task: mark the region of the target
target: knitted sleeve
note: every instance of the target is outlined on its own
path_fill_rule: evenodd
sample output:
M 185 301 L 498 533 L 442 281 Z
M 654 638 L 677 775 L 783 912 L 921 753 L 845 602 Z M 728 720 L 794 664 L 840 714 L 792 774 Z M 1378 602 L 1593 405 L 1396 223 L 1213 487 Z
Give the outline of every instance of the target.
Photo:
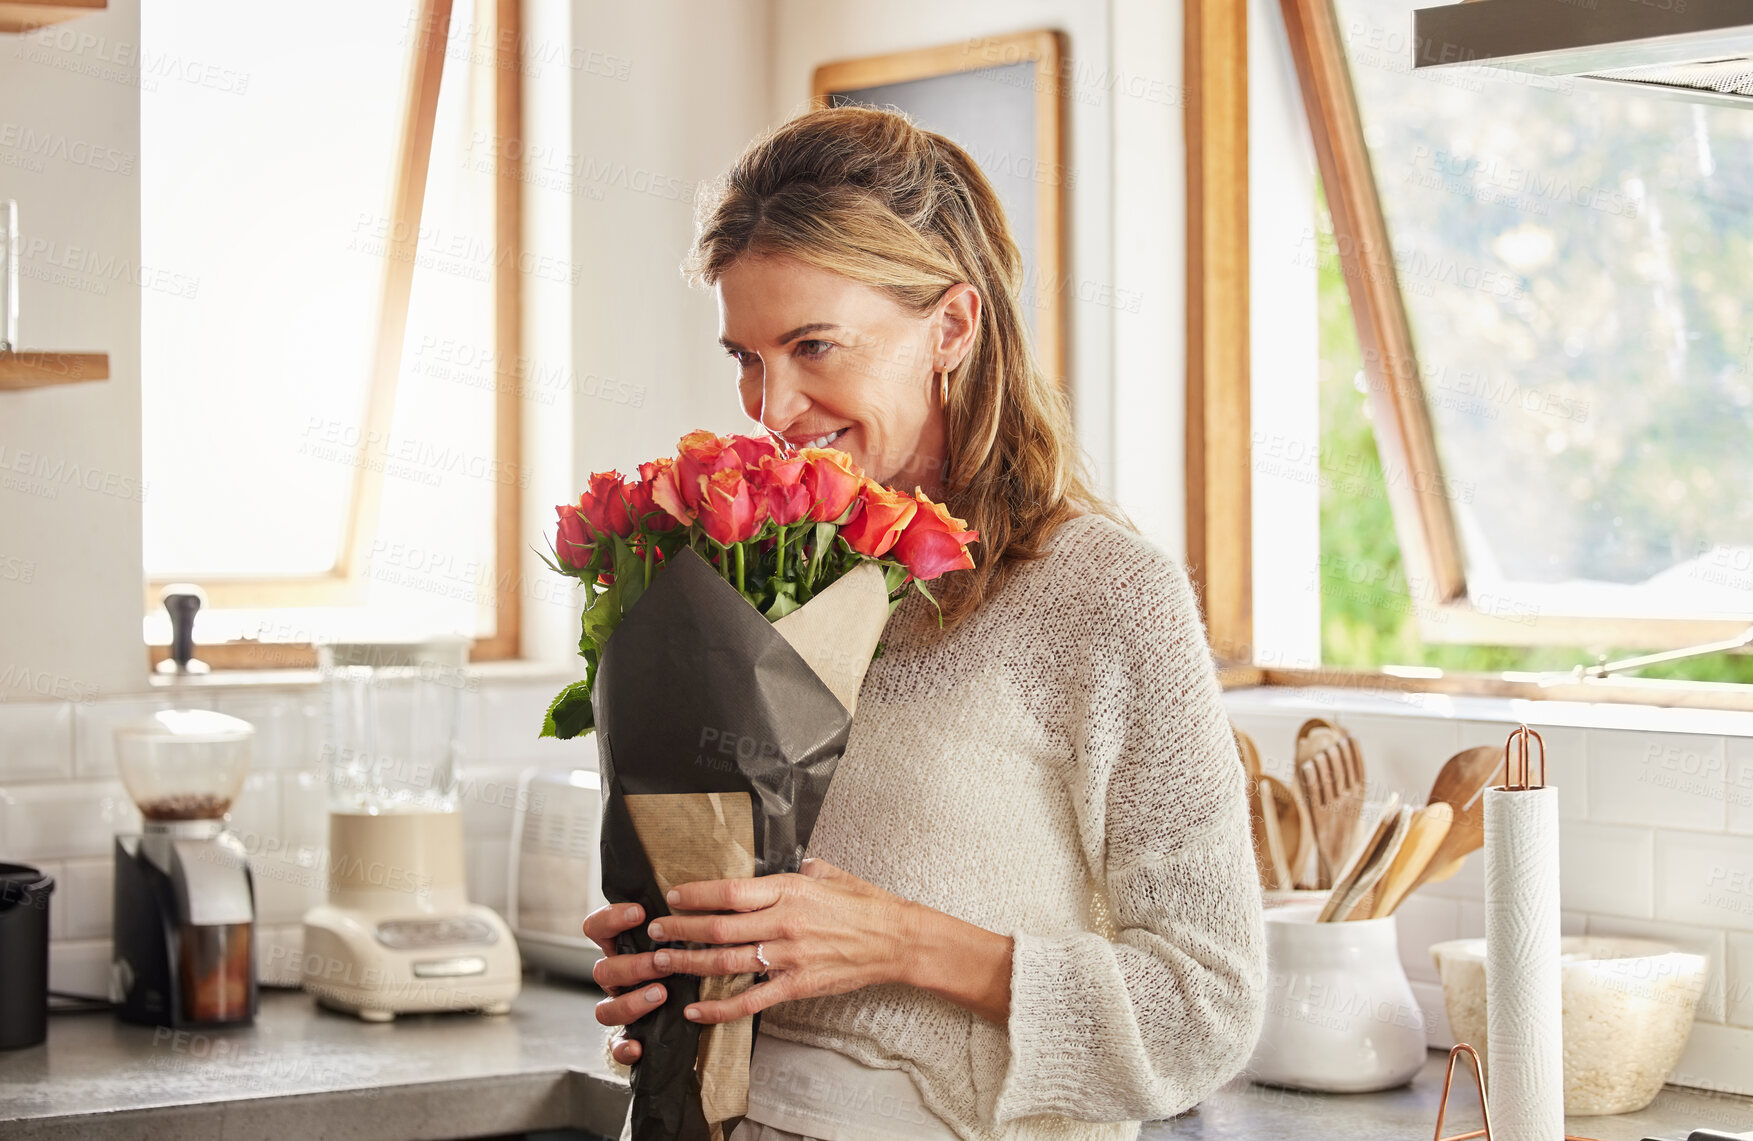
M 1014 932 L 1008 1069 L 983 1113 L 998 1124 L 1041 1113 L 1088 1121 L 1154 1120 L 1181 1113 L 1241 1071 L 1263 1023 L 1266 972 L 1262 910 L 1249 834 L 1245 786 L 1194 594 L 1179 564 L 1154 549 L 1141 557 L 1136 547 L 1108 562 L 1079 617 L 1095 634 L 1071 655 L 1072 740 L 1076 753 L 1080 842 L 1105 891 L 1116 934 Z

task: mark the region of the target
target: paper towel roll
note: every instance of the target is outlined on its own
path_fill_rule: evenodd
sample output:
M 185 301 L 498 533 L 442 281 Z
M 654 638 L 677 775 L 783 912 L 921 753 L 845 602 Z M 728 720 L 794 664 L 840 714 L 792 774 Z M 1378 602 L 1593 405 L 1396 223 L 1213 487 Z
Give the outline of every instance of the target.
M 1523 790 L 1485 789 L 1484 811 L 1488 1096 L 1494 1141 L 1561 1141 L 1564 1136 L 1564 1098 L 1560 951 L 1559 822 L 1556 786 Z

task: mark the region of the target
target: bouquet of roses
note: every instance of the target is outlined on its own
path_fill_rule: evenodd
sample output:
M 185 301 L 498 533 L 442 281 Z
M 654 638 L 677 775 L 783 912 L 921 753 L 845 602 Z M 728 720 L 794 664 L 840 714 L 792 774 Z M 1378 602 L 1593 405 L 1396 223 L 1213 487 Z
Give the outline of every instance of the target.
M 696 431 L 681 438 L 677 455 L 640 464 L 638 479 L 597 472 L 576 505 L 561 505 L 551 567 L 584 583 L 588 594 L 579 649 L 587 676 L 562 690 L 548 710 L 541 735 L 567 738 L 595 729 L 603 791 L 602 887 L 610 903 L 638 902 L 649 920 L 670 913 L 663 896 L 675 884 L 797 871 L 847 736 L 858 691 L 892 608 L 911 586 L 931 599 L 925 581 L 973 565 L 967 547 L 978 535 L 922 494 L 905 495 L 868 479 L 843 451 L 810 448 L 786 451 L 765 438 Z M 753 983 L 753 975 L 704 978 L 676 975 L 663 1006 L 628 1029 L 642 1049 L 632 1076 L 634 1141 L 720 1141 L 747 1109 L 748 1065 L 759 1017 L 703 1027 L 681 1016 L 688 1003 L 734 996 Z M 619 936 L 619 951 L 639 954 L 656 948 L 643 926 Z

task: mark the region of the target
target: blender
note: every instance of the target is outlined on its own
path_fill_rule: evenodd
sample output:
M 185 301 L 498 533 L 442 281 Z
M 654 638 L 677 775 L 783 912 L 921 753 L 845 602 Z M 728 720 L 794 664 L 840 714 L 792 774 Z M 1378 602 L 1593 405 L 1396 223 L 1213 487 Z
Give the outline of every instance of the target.
M 321 760 L 329 801 L 328 901 L 304 915 L 303 986 L 323 1004 L 370 1021 L 387 1021 L 402 1013 L 465 1010 L 505 1014 L 521 987 L 521 962 L 510 930 L 495 911 L 467 900 L 464 870 L 464 827 L 459 801 L 459 725 L 468 641 L 456 636 L 420 640 L 318 643 L 318 666 L 325 698 Z
M 170 709 L 118 725 L 113 734 L 120 778 L 143 816 L 142 834 L 116 836 L 115 851 L 111 996 L 122 1019 L 173 1028 L 248 1023 L 256 1015 L 257 993 L 253 941 L 254 906 L 252 878 L 243 844 L 226 828 L 227 812 L 245 783 L 255 730 L 249 722 L 206 709 Z

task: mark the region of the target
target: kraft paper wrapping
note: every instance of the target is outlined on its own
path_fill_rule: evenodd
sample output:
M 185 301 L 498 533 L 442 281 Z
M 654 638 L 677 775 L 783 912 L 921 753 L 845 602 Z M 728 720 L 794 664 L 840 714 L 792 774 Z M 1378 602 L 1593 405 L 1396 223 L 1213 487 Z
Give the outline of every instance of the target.
M 753 805 L 746 793 L 629 794 L 625 800 L 661 893 L 680 884 L 708 880 L 752 877 L 755 873 Z M 702 1106 L 715 1141 L 722 1141 L 724 1121 L 746 1114 L 753 1032 L 753 1020 L 744 1017 L 733 1022 L 702 1025 L 695 1067 L 700 1079 Z M 698 998 L 704 1002 L 734 997 L 752 985 L 753 974 L 701 978 Z M 674 914 L 700 914 L 678 910 Z
M 1486 944 L 1487 1088 L 1496 1141 L 1563 1141 L 1564 1115 L 1558 793 L 1555 787 L 1522 790 L 1487 788 L 1484 793 Z

